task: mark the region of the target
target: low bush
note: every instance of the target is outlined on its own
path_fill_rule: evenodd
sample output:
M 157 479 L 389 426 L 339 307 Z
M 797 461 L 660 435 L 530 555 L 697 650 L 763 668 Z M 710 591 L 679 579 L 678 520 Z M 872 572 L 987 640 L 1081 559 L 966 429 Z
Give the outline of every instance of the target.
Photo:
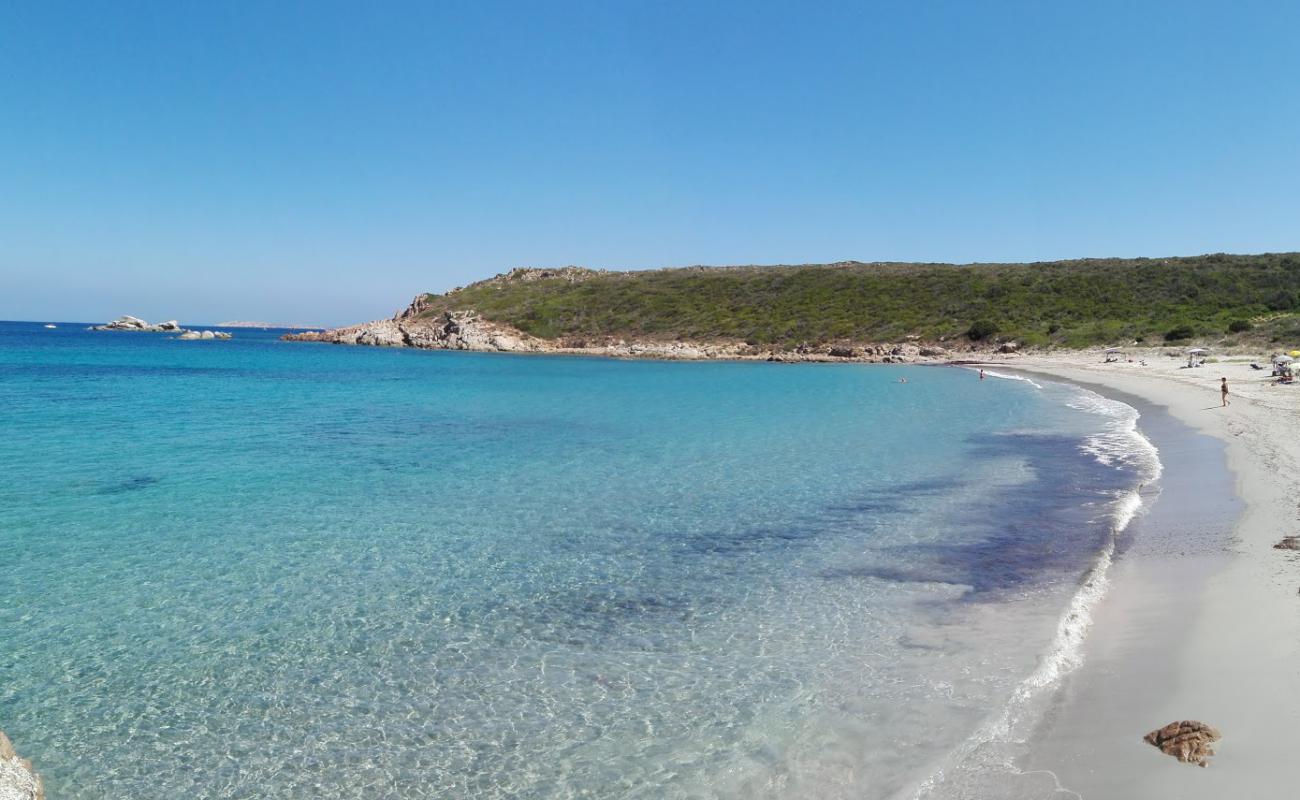
M 988 320 L 978 320 L 971 325 L 966 334 L 972 341 L 979 341 L 984 340 L 998 333 L 1000 329 L 996 323 Z

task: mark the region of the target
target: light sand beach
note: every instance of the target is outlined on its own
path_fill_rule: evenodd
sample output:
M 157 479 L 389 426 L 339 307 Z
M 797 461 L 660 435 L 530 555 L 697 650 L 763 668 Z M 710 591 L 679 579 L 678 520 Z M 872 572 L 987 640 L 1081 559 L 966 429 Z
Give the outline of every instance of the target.
M 1244 506 L 1228 536 L 1213 540 L 1198 528 L 1199 507 L 1211 508 L 1213 486 L 1200 493 L 1193 482 L 1152 504 L 1168 524 L 1186 526 L 1185 535 L 1162 548 L 1143 550 L 1140 528 L 1131 552 L 1118 560 L 1108 595 L 1094 614 L 1095 623 L 1084 648 L 1084 664 L 1068 678 L 1025 767 L 1052 771 L 1063 788 L 1055 797 L 1123 798 L 1259 798 L 1288 796 L 1300 775 L 1293 742 L 1300 715 L 1300 552 L 1273 548 L 1283 537 L 1297 534 L 1300 477 L 1300 386 L 1274 385 L 1269 372 L 1251 369 L 1252 360 L 1268 368 L 1267 354 L 1226 356 L 1194 369 L 1158 350 L 1133 350 L 1129 360 L 1107 364 L 1101 351 L 997 358 L 987 363 L 1083 384 L 1121 399 L 1134 398 L 1164 409 L 1188 428 L 1152 436 L 1165 463 L 1185 468 L 1219 456 L 1193 440 L 1207 435 L 1223 443 L 1237 496 Z M 1223 731 L 1217 752 L 1206 770 L 1183 764 L 1141 741 L 1144 734 L 1171 721 L 1201 720 Z M 1228 378 L 1231 406 L 1221 407 L 1219 382 Z

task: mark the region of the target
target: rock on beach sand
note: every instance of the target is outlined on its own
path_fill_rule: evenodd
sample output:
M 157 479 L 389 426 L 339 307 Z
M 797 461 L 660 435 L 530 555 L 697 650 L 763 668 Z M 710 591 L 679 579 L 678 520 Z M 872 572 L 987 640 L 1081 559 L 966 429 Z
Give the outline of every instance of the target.
M 1202 722 L 1190 720 L 1172 722 L 1147 734 L 1143 740 L 1183 763 L 1192 763 L 1202 767 L 1207 766 L 1208 760 L 1215 752 L 1211 744 L 1221 739 L 1221 735 L 1217 729 Z

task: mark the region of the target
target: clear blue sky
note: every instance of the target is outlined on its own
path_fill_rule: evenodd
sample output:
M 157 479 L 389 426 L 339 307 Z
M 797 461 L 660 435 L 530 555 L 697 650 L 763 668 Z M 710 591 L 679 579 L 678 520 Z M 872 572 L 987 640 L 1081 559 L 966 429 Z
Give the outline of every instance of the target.
M 680 2 L 377 2 L 31 2 L 0 5 L 0 318 L 99 320 L 122 313 L 204 322 L 233 317 L 334 324 L 387 316 L 421 290 L 439 291 L 521 265 L 656 266 L 861 260 L 1017 260 L 1300 250 L 1300 4 L 1233 2 Z

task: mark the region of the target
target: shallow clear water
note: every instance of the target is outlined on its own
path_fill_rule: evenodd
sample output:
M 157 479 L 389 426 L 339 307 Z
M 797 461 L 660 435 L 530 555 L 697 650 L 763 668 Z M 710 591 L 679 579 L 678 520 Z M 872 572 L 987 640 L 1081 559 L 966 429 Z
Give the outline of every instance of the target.
M 970 370 L 912 367 L 629 362 L 283 344 L 274 332 L 238 331 L 231 342 L 183 342 L 159 335 L 0 322 L 0 725 L 42 769 L 51 797 L 687 798 L 893 797 L 925 780 L 1071 646 L 1060 621 L 1108 544 L 1122 496 L 1151 470 L 1122 407 L 1064 386 L 976 377 Z

